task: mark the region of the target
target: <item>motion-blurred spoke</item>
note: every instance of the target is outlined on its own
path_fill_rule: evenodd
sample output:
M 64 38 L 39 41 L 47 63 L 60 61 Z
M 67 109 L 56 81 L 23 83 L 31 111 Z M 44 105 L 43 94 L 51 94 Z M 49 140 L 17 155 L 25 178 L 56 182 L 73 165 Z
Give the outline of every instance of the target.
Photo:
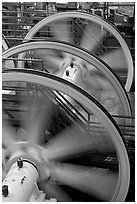
M 63 164 L 59 165 L 57 163 L 54 167 L 52 174 L 53 174 L 53 179 L 58 180 L 62 183 L 66 184 L 75 188 L 91 195 L 93 195 L 104 201 L 108 201 L 111 199 L 114 192 L 115 191 L 118 179 L 118 172 L 114 172 L 107 169 L 96 168 L 92 168 L 83 166 L 67 164 Z
M 102 60 L 108 64 L 112 69 L 113 70 L 116 72 L 118 71 L 121 72 L 126 72 L 127 70 L 127 65 L 126 58 L 125 58 L 123 50 L 120 48 L 118 49 L 116 49 L 112 51 L 106 53 L 105 55 L 101 56 Z
M 50 24 L 50 28 L 53 33 L 53 37 L 54 36 L 56 40 L 67 42 L 73 44 L 73 37 L 71 33 L 71 25 L 68 19 L 63 20 L 63 19 L 60 21 L 55 21 L 55 22 Z M 72 55 L 65 53 L 63 53 L 63 54 L 65 58 L 68 58 Z
M 90 23 L 87 25 L 82 38 L 81 41 L 80 46 L 90 51 L 94 52 L 94 50 L 98 45 L 99 47 L 99 42 L 100 44 L 103 37 L 104 37 L 106 33 L 102 28 L 101 26 L 97 24 L 92 22 L 93 23 Z
M 56 198 L 58 200 L 56 201 L 63 202 L 71 202 L 73 201 L 69 195 L 59 186 L 55 184 L 50 184 L 50 182 L 46 184 L 45 187 L 46 195 L 47 193 L 48 197 L 52 198 Z
M 16 138 L 17 133 L 16 132 L 16 128 L 9 122 L 7 121 L 9 120 L 3 119 L 2 122 L 2 141 L 5 146 L 8 147 L 14 143 L 16 142 L 17 136 Z
M 50 72 L 55 74 L 58 70 L 59 72 L 59 69 L 62 63 L 63 60 L 64 59 L 58 56 L 57 55 L 54 51 L 42 49 L 36 49 L 33 53 L 33 58 L 40 59 L 41 59 L 43 64 L 43 68 L 49 71 Z M 37 66 L 40 66 L 38 65 L 40 64 L 36 65 Z M 38 68 L 39 71 L 39 67 Z
M 71 23 L 69 26 L 69 21 L 67 19 L 63 20 L 63 19 L 60 21 L 55 21 L 55 22 L 50 24 L 50 28 L 53 33 L 53 35 L 58 39 L 56 40 L 67 42 L 72 43 L 71 28 Z
M 33 105 L 30 118 L 30 124 L 29 122 L 27 130 L 28 134 L 28 141 L 31 143 L 40 144 L 45 141 L 43 141 L 45 136 L 44 134 L 50 122 L 50 119 L 52 112 L 53 105 L 50 100 L 48 100 L 48 97 L 46 101 L 45 99 L 45 106 L 42 108 L 39 107 L 39 104 L 35 103 Z
M 91 134 L 85 132 L 87 131 L 80 129 L 78 125 L 74 125 L 67 128 L 52 139 L 44 146 L 43 153 L 43 158 L 47 158 L 52 160 L 61 158 L 65 158 L 69 157 L 95 149 L 98 149 L 99 151 L 103 151 L 103 152 L 110 149 L 113 151 L 114 149 L 112 144 L 106 132 L 98 133 L 98 130 L 92 128 L 91 133 Z M 106 144 L 108 145 L 103 145 Z
M 85 90 L 89 90 L 94 91 L 92 90 L 101 91 L 113 91 L 114 89 L 112 84 L 111 86 L 111 84 L 105 77 L 104 78 L 102 74 L 102 77 L 97 70 L 95 74 L 94 70 L 92 74 L 92 71 L 91 71 L 89 72 L 88 73 L 88 74 L 82 78 L 83 83 L 85 87 L 84 86 Z

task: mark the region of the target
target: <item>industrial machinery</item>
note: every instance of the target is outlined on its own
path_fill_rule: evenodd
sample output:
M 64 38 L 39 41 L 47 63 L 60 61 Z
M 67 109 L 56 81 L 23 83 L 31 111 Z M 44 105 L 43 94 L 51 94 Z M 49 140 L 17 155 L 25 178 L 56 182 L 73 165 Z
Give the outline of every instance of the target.
M 3 50 L 3 62 L 2 87 L 3 100 L 2 104 L 3 110 L 2 136 L 3 146 L 3 174 L 2 195 L 3 202 L 27 202 L 62 201 L 60 202 L 73 201 L 123 201 L 125 200 L 129 190 L 131 174 L 130 169 L 130 150 L 134 142 L 132 136 L 129 136 L 133 130 L 134 124 L 134 120 L 130 101 L 127 93 L 131 88 L 133 77 L 133 65 L 130 52 L 125 42 L 117 30 L 105 21 L 96 16 L 81 12 L 64 12 L 45 18 L 29 31 L 22 44 Z M 114 36 L 118 45 L 118 49 L 106 48 L 104 39 L 108 33 Z M 75 23 L 77 29 L 84 30 L 79 38 L 71 37 L 74 32 L 71 28 L 71 23 Z M 46 37 L 41 36 L 41 29 L 45 29 L 44 33 Z M 14 67 L 10 66 L 10 62 L 14 62 Z

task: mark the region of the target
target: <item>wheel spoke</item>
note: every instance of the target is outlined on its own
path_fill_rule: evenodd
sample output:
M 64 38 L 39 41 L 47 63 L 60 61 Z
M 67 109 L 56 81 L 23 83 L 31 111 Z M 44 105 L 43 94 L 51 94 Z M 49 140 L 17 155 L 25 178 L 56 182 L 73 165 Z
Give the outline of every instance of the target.
M 66 164 L 63 164 L 59 165 L 55 165 L 52 173 L 53 179 L 58 180 L 62 183 L 66 184 L 75 188 L 91 195 L 93 195 L 105 201 L 109 201 L 114 193 L 118 179 L 118 173 L 116 172 L 111 171 L 107 169 L 95 168 L 88 167 L 76 165 Z
M 47 193 L 48 197 L 52 198 L 56 198 L 58 200 L 56 201 L 63 202 L 71 202 L 73 201 L 69 195 L 59 186 L 55 184 L 52 184 L 51 182 L 51 185 L 49 180 L 49 184 L 48 182 L 45 186 L 46 195 Z
M 91 150 L 98 149 L 98 151 L 103 151 L 103 152 L 107 150 L 114 152 L 114 148 L 111 141 L 110 140 L 105 131 L 103 132 L 104 131 L 99 132 L 98 129 L 99 128 L 92 128 L 92 133 L 90 134 L 85 133 L 84 131 L 79 129 L 79 127 L 75 125 L 76 126 L 71 126 L 67 128 L 52 139 L 44 146 L 43 153 L 43 158 L 47 158 L 52 160 L 61 158 L 65 158 L 73 156 L 83 152 Z
M 124 54 L 123 50 L 120 48 L 118 49 L 116 49 L 110 52 L 108 52 L 104 55 L 101 57 L 103 61 L 107 63 L 114 71 L 118 71 L 122 72 L 122 71 L 126 72 L 127 70 L 127 64 Z
M 17 139 L 16 135 L 17 137 L 16 129 L 14 126 L 5 119 L 3 119 L 2 122 L 2 141 L 5 146 L 8 147 L 14 143 L 15 143 Z
M 69 21 L 67 19 L 63 20 L 63 19 L 60 21 L 55 21 L 55 22 L 50 24 L 50 28 L 52 32 L 53 30 L 53 35 L 55 36 L 57 40 L 66 42 L 71 43 L 72 43 L 72 38 L 70 30 L 71 32 L 71 25 L 69 25 Z
M 50 100 L 47 99 L 45 102 L 45 107 L 41 109 L 40 110 L 39 104 L 35 103 L 32 105 L 34 105 L 33 108 L 31 115 L 31 120 L 29 122 L 27 130 L 28 134 L 28 140 L 30 143 L 41 144 L 43 142 L 44 138 L 44 131 L 46 130 L 50 123 L 50 119 L 52 112 L 53 105 Z
M 57 54 L 50 50 L 40 49 L 36 49 L 33 53 L 33 58 L 40 59 L 41 59 L 43 64 L 43 68 L 54 74 L 59 71 L 59 69 L 63 60 L 63 58 L 57 56 Z M 38 69 L 39 71 L 39 66 Z
M 89 23 L 88 23 L 85 30 L 84 30 L 82 38 L 80 43 L 80 47 L 81 47 L 94 53 L 95 49 L 100 46 L 101 42 L 104 37 L 106 33 L 106 31 L 104 30 L 102 30 L 101 26 L 95 23 L 91 22 Z M 76 62 L 78 63 L 82 63 L 83 60 L 76 58 Z
M 71 23 L 69 26 L 69 22 L 68 19 L 63 20 L 63 19 L 60 21 L 56 21 L 50 24 L 50 28 L 53 33 L 54 36 L 56 40 L 67 42 L 73 44 L 73 38 L 71 34 Z M 64 53 L 63 54 L 65 58 L 70 58 L 71 56 L 70 54 Z
M 114 89 L 110 82 L 104 77 L 99 74 L 99 71 L 93 71 L 93 74 L 92 71 L 88 72 L 87 72 L 86 76 L 83 77 L 82 80 L 84 84 L 85 88 L 85 90 L 94 91 L 92 90 L 101 91 L 110 91 L 114 90 Z
M 92 52 L 94 52 L 94 49 L 99 45 L 97 44 L 101 43 L 101 41 L 105 35 L 106 34 L 104 30 L 101 29 L 101 26 L 95 23 L 92 22 L 87 25 L 82 38 L 81 41 L 80 46 Z

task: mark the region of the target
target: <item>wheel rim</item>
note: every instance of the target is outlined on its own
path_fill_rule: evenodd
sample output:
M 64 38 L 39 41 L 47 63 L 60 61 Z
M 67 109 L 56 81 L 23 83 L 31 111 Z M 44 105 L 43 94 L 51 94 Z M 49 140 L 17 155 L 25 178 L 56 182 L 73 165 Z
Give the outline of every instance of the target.
M 77 86 L 55 76 L 40 72 L 36 71 L 28 70 L 22 70 L 18 69 L 18 70 L 7 71 L 7 73 L 3 73 L 2 78 L 3 82 L 15 82 L 13 81 L 22 82 L 31 82 L 34 84 L 43 85 L 50 88 L 60 91 L 70 96 L 79 102 L 98 118 L 109 134 L 109 136 L 114 144 L 115 149 L 116 148 L 119 164 L 119 178 L 115 192 L 112 197 L 110 201 L 124 201 L 125 198 L 127 193 L 129 184 L 130 176 L 130 170 L 128 156 L 126 148 L 122 138 L 123 137 L 121 133 L 119 128 L 112 117 L 111 116 L 103 107 L 100 103 L 90 95 L 83 90 L 78 87 Z

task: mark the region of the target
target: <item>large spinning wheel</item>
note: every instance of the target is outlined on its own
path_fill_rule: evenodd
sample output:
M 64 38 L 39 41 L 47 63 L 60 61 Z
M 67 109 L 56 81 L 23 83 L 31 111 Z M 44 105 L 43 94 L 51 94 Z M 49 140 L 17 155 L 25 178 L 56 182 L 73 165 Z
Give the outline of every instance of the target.
M 48 42 L 40 42 L 35 42 L 25 43 L 11 48 L 3 53 L 3 59 L 6 60 L 11 57 L 20 53 L 24 53 L 24 52 L 28 53 L 37 51 L 37 50 L 45 53 L 51 51 L 61 52 L 65 55 L 72 55 L 76 58 L 81 60 L 89 65 L 89 70 L 87 71 L 84 67 L 80 65 L 73 61 L 73 68 L 71 65 L 71 60 L 61 64 L 61 67 L 56 66 L 56 75 L 64 78 L 76 84 L 81 87 L 92 95 L 99 100 L 98 94 L 102 96 L 102 92 L 105 91 L 106 95 L 104 98 L 104 101 L 108 99 L 108 91 L 115 101 L 116 97 L 117 99 L 115 105 L 118 104 L 118 107 L 114 110 L 104 105 L 101 97 L 100 101 L 106 108 L 111 114 L 124 116 L 127 119 L 123 120 L 124 119 L 120 120 L 122 126 L 123 125 L 130 122 L 129 121 L 128 117 L 131 117 L 131 109 L 128 97 L 125 90 L 117 78 L 113 73 L 109 67 L 102 61 L 97 58 L 87 51 L 71 45 L 65 43 L 46 41 Z M 48 71 L 50 69 L 48 65 L 45 67 Z M 73 82 L 72 78 L 77 78 Z M 43 70 L 42 69 L 39 64 L 39 69 Z M 69 78 L 69 75 L 73 76 Z M 76 72 L 76 77 L 74 76 Z M 59 71 L 62 70 L 62 74 L 61 71 Z M 68 76 L 67 74 L 69 72 Z
M 54 15 L 44 19 L 31 29 L 24 41 L 35 41 L 22 44 L 4 51 L 3 56 L 4 69 L 7 62 L 11 60 L 17 61 L 14 68 L 22 68 L 24 69 L 5 69 L 2 76 L 3 82 L 3 187 L 8 184 L 12 197 L 3 196 L 3 201 L 44 201 L 44 199 L 52 197 L 60 201 L 124 201 L 128 191 L 130 180 L 130 173 L 129 158 L 123 136 L 120 129 L 130 122 L 131 112 L 130 104 L 126 92 L 130 90 L 133 77 L 133 68 L 131 54 L 124 40 L 115 28 L 99 17 L 80 12 L 67 12 Z M 18 170 L 15 163 L 19 163 L 20 156 L 23 160 L 24 165 L 28 172 L 27 177 L 27 184 L 21 183 L 27 187 L 25 192 L 20 191 L 20 186 L 16 177 Z M 105 37 L 111 33 L 117 42 L 118 48 L 114 50 L 106 46 Z M 118 99 L 117 104 L 113 110 L 103 102 L 103 100 L 108 102 L 110 98 L 108 92 L 110 92 L 113 97 Z M 120 72 L 120 80 L 124 84 L 125 90 L 113 72 L 117 74 Z M 45 192 L 47 197 L 42 198 L 37 187 Z M 80 36 L 71 28 L 80 29 Z M 117 116 L 123 120 L 113 120 Z M 42 41 L 47 39 L 60 41 Z M 44 29 L 44 37 L 40 34 Z M 123 73 L 126 80 L 122 81 Z M 31 69 L 41 70 L 40 72 Z
M 37 24 L 29 31 L 24 40 L 24 42 L 33 39 L 37 40 L 41 39 L 48 40 L 54 39 L 55 40 L 68 42 L 75 45 L 79 46 L 95 54 L 111 67 L 112 70 L 119 76 L 121 81 L 124 85 L 127 92 L 129 92 L 132 84 L 133 78 L 133 64 L 131 54 L 127 45 L 125 41 L 116 28 L 106 21 L 97 16 L 89 14 L 82 12 L 74 11 L 72 12 L 65 12 L 56 14 L 49 17 L 45 18 Z M 51 67 L 50 72 L 53 73 L 56 71 L 56 66 L 60 67 L 62 61 L 73 60 L 79 64 L 83 64 L 88 70 L 90 65 L 89 66 L 86 62 L 85 65 L 81 59 L 75 58 L 70 54 L 68 55 L 63 55 L 61 59 L 57 54 L 49 52 L 46 53 L 38 50 L 32 54 L 33 58 L 39 58 L 43 60 L 45 66 L 50 65 Z M 113 43 L 115 40 L 116 49 L 112 43 L 112 45 L 108 46 L 106 39 L 110 42 L 109 37 L 112 38 L 113 36 Z M 19 62 L 19 67 L 23 67 L 23 62 Z M 19 57 L 23 59 L 23 54 Z
M 6 107 L 7 103 L 3 97 L 3 148 L 4 153 L 3 160 L 5 171 L 9 171 L 3 180 L 3 186 L 8 186 L 10 194 L 7 196 L 3 196 L 3 201 L 33 201 L 31 196 L 34 192 L 39 172 L 41 177 L 38 184 L 46 193 L 49 197 L 55 198 L 59 201 L 78 201 L 82 200 L 82 196 L 90 201 L 124 201 L 128 191 L 130 179 L 130 171 L 128 155 L 122 134 L 118 126 L 112 117 L 98 101 L 82 89 L 74 84 L 56 76 L 46 73 L 38 71 L 22 69 L 12 69 L 10 70 L 5 70 L 2 76 L 3 86 L 3 90 L 11 90 L 11 94 L 7 95 L 7 99 L 11 99 L 8 103 L 8 110 L 6 113 Z M 80 118 L 72 117 L 76 114 L 73 108 L 65 109 L 62 102 L 57 97 L 57 93 L 61 93 L 67 95 L 80 104 L 89 115 L 87 123 L 83 123 Z M 24 166 L 17 167 L 15 163 L 19 157 L 23 158 Z M 20 174 L 25 168 L 28 173 L 24 179 L 20 181 Z M 60 128 L 57 128 L 57 123 L 60 117 Z M 16 120 L 21 122 L 17 125 L 12 122 Z M 31 109 L 27 108 L 30 103 Z M 20 131 L 21 127 L 25 131 Z M 23 188 L 26 184 L 27 188 Z M 37 197 L 35 193 L 33 197 Z M 56 131 L 53 131 L 55 127 Z

